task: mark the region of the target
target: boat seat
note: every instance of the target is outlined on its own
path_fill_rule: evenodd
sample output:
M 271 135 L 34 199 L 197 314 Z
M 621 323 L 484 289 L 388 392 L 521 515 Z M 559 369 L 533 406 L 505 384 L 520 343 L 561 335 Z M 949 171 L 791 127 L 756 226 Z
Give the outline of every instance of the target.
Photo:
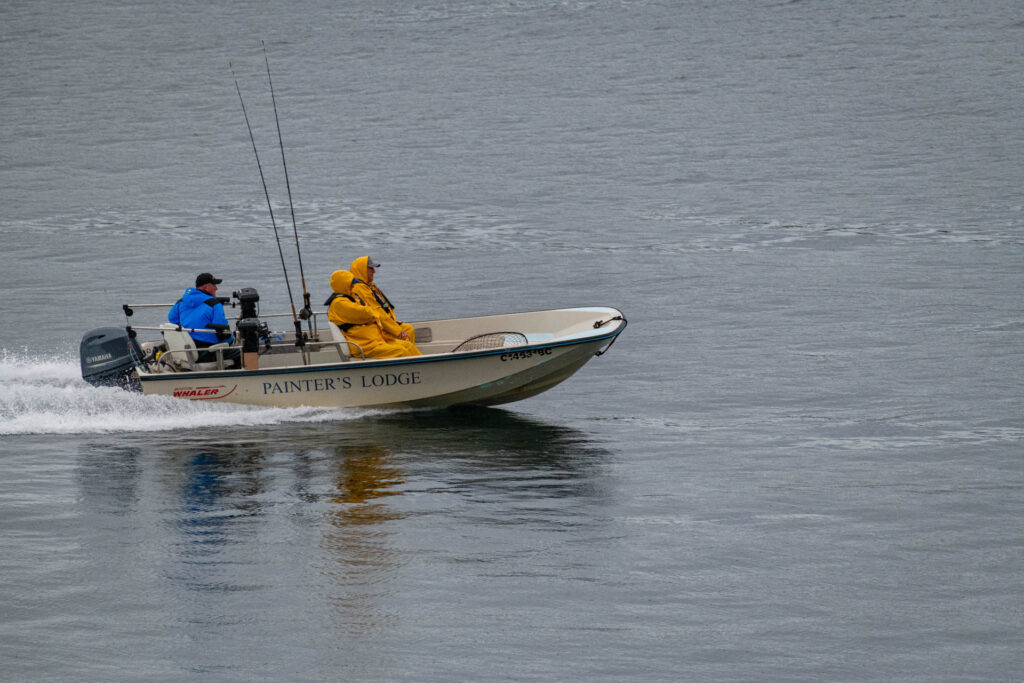
M 339 327 L 333 323 L 328 323 L 327 327 L 330 335 L 330 342 L 336 346 L 342 361 L 347 361 L 351 360 L 351 351 L 350 347 L 354 347 L 358 352 L 358 357 L 365 358 L 362 349 L 358 344 L 347 339 Z
M 181 370 L 189 370 L 200 371 L 224 369 L 223 353 L 218 353 L 216 362 L 198 362 L 199 352 L 191 336 L 173 324 L 165 323 L 160 326 L 167 349 L 164 355 L 169 355 L 170 363 Z M 213 352 L 226 349 L 230 346 L 226 343 L 219 343 L 203 349 Z

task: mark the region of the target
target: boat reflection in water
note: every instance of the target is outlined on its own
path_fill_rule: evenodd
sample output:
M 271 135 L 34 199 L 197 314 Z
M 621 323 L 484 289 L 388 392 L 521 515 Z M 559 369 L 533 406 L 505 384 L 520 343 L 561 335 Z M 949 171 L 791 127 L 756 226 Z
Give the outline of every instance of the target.
M 552 526 L 601 523 L 589 512 L 605 500 L 602 472 L 608 454 L 585 433 L 498 409 L 469 408 L 369 415 L 345 421 L 293 424 L 210 432 L 201 429 L 175 436 L 171 446 L 166 435 L 130 435 L 122 445 L 95 443 L 83 447 L 77 479 L 89 529 L 102 516 L 103 537 L 96 543 L 97 563 L 113 578 L 121 567 L 134 567 L 134 589 L 156 601 L 155 608 L 169 611 L 180 626 L 201 638 L 209 626 L 230 618 L 258 624 L 272 618 L 289 622 L 295 603 L 321 613 L 303 616 L 328 624 L 334 636 L 380 635 L 406 616 L 394 596 L 426 589 L 409 567 L 490 560 L 514 545 L 531 543 L 522 533 L 546 533 Z M 296 639 L 305 631 L 296 623 Z
M 456 410 L 395 413 L 362 421 L 358 425 L 338 424 L 318 427 L 319 439 L 339 442 L 333 452 L 336 469 L 322 547 L 331 553 L 322 569 L 335 585 L 329 599 L 336 609 L 330 618 L 337 632 L 350 636 L 380 635 L 406 616 L 394 599 L 401 593 L 416 592 L 421 574 L 408 569 L 440 563 L 487 560 L 489 540 L 515 531 L 516 524 L 540 521 L 546 527 L 552 525 L 546 511 L 565 521 L 564 509 L 578 506 L 579 500 L 603 496 L 603 488 L 598 483 L 599 465 L 607 455 L 582 433 L 501 410 L 468 408 Z M 488 539 L 483 545 L 472 540 L 481 535 Z M 504 543 L 497 553 L 508 553 L 510 545 Z

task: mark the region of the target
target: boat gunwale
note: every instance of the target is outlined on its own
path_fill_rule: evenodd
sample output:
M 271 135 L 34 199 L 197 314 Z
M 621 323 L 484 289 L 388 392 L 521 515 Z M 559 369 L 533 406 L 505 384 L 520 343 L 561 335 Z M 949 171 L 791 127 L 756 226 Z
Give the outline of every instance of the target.
M 435 318 L 409 322 L 411 326 L 427 325 L 431 323 L 437 323 L 464 320 L 483 320 L 489 318 L 559 312 L 582 311 L 599 312 L 597 311 L 613 313 L 618 316 L 622 316 L 622 312 L 615 307 L 603 306 L 576 306 L 570 307 L 530 310 L 466 316 L 459 316 L 448 318 Z
M 614 321 L 621 323 L 613 330 L 602 335 L 589 336 L 557 342 L 544 342 L 472 352 L 448 352 L 441 354 L 403 357 L 370 361 L 357 359 L 312 365 L 298 365 L 261 369 L 241 369 L 163 373 L 136 372 L 141 382 L 160 381 L 181 381 L 186 378 L 232 378 L 315 372 L 384 367 L 469 359 L 498 355 L 512 352 L 564 347 L 603 341 L 617 337 L 625 328 L 627 323 L 624 317 Z M 529 311 L 542 312 L 575 309 L 546 309 L 546 311 Z M 490 316 L 472 316 L 477 319 Z M 450 318 L 455 321 L 461 318 Z

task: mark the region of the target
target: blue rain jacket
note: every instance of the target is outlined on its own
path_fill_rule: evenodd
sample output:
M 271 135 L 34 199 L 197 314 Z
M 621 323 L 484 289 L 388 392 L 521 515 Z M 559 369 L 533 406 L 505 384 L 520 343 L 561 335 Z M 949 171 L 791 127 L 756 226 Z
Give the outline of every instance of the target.
M 179 301 L 174 304 L 168 315 L 169 322 L 184 328 L 205 328 L 208 323 L 229 325 L 222 305 L 217 298 L 195 288 L 188 288 Z M 189 332 L 194 340 L 211 344 L 218 343 L 222 341 L 229 342 L 233 340 L 233 335 L 226 340 L 218 340 L 215 332 Z

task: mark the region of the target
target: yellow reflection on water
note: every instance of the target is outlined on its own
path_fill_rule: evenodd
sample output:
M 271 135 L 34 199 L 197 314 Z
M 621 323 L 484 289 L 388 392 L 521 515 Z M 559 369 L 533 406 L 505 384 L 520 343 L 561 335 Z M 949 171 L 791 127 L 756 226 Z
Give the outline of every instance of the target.
M 386 629 L 398 618 L 383 607 L 383 598 L 390 594 L 393 581 L 402 564 L 402 555 L 392 544 L 393 532 L 386 523 L 403 518 L 403 513 L 380 499 L 401 494 L 395 487 L 404 483 L 404 479 L 389 450 L 377 444 L 343 445 L 336 450 L 338 469 L 334 481 L 338 494 L 328 499 L 336 506 L 329 513 L 323 543 L 333 560 L 326 570 L 338 590 L 329 597 L 339 629 L 349 635 L 370 635 Z
M 390 490 L 393 486 L 405 483 L 401 471 L 390 460 L 391 454 L 385 447 L 377 445 L 361 445 L 359 446 L 345 446 L 338 449 L 339 461 L 339 472 L 335 479 L 338 495 L 330 499 L 334 503 L 358 504 L 366 503 L 372 499 L 400 494 L 402 492 Z

